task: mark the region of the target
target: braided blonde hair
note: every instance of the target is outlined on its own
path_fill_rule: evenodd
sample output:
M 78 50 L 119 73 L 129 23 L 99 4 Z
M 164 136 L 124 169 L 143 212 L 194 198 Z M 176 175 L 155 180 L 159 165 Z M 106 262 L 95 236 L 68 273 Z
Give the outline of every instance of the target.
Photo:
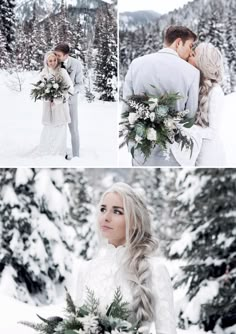
M 121 196 L 123 201 L 125 221 L 126 223 L 126 255 L 124 263 L 124 269 L 126 273 L 130 273 L 129 281 L 133 299 L 132 308 L 134 320 L 138 321 L 143 326 L 147 323 L 151 323 L 154 319 L 154 301 L 150 286 L 151 278 L 151 272 L 148 260 L 148 258 L 158 247 L 158 241 L 152 236 L 151 229 L 151 222 L 149 213 L 146 205 L 142 197 L 135 192 L 128 184 L 122 183 L 116 183 L 102 195 L 101 202 L 107 193 L 116 193 Z
M 210 43 L 204 43 L 206 42 L 198 44 L 195 60 L 197 68 L 199 69 L 201 74 L 199 96 L 199 104 L 195 123 L 203 127 L 209 126 L 209 117 L 208 113 L 209 99 L 209 95 L 213 87 L 222 82 L 224 69 L 223 66 L 223 59 L 222 55 L 218 49 Z

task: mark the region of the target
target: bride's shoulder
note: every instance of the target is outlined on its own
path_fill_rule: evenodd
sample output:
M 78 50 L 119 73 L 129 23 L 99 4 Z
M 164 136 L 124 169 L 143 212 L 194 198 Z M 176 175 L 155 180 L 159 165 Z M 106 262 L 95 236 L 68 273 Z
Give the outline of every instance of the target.
M 149 262 L 152 272 L 155 276 L 158 276 L 164 278 L 169 277 L 169 275 L 168 270 L 166 265 L 166 261 L 158 255 L 154 255 L 149 257 Z
M 214 86 L 211 91 L 210 94 L 212 97 L 218 96 L 219 97 L 223 97 L 224 95 L 224 94 L 223 90 L 221 86 L 217 84 L 217 85 Z
M 92 260 L 86 260 L 79 258 L 81 259 L 75 259 L 73 265 L 73 270 L 76 276 L 82 276 L 86 275 L 86 273 L 89 269 L 89 265 L 91 261 Z
M 60 66 L 59 71 L 59 73 L 63 76 L 67 75 L 68 74 L 66 69 L 65 68 L 61 68 Z

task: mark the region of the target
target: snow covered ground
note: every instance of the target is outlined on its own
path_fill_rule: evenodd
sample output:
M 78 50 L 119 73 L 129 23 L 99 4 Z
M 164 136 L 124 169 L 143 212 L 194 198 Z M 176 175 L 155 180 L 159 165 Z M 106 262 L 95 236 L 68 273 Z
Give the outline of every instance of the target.
M 235 150 L 236 134 L 236 108 L 235 110 L 236 102 L 236 92 L 225 96 L 225 107 L 222 113 L 222 120 L 221 135 L 223 142 L 224 148 L 226 155 L 226 167 L 236 167 L 236 154 Z M 128 151 L 126 146 L 119 150 L 119 167 L 132 167 L 131 156 Z
M 33 72 L 24 73 L 20 80 L 23 83 L 22 92 L 13 91 L 13 87 L 19 88 L 19 82 L 16 78 L 16 75 L 10 75 L 2 71 L 0 73 L 0 94 L 1 98 L 0 119 L 0 167 L 11 166 L 55 167 L 54 166 L 68 167 L 72 166 L 111 167 L 117 166 L 117 156 L 118 152 L 117 147 L 118 128 L 117 127 L 117 103 L 97 101 L 89 104 L 84 97 L 80 97 L 79 104 L 79 125 L 81 148 L 81 154 L 80 158 L 75 158 L 69 161 L 59 156 L 48 156 L 37 158 L 32 158 L 29 153 L 38 145 L 42 126 L 41 121 L 42 109 L 42 105 L 41 101 L 34 102 L 30 97 L 31 83 L 37 82 L 37 74 Z M 68 129 L 68 140 L 67 147 L 70 148 L 70 135 Z

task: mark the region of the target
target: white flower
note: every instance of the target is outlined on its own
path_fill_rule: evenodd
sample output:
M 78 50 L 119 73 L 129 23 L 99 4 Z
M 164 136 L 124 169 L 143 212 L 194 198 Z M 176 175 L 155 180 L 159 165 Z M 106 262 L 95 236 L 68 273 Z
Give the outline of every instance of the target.
M 151 113 L 150 113 L 149 117 L 152 123 L 153 121 L 154 123 L 155 117 L 155 113 L 153 112 Z
M 45 91 L 46 93 L 50 93 L 50 89 L 48 87 Z
M 53 83 L 53 88 L 58 89 L 59 87 L 59 86 L 56 82 L 54 85 Z
M 139 143 L 142 141 L 142 137 L 141 137 L 137 135 L 135 136 L 135 140 L 138 144 Z
M 117 329 L 115 329 L 111 331 L 111 334 L 127 334 L 127 331 L 123 331 L 120 329 L 121 330 Z
M 130 124 L 132 124 L 130 125 L 134 124 L 137 118 L 137 117 L 136 113 L 130 112 L 132 113 L 129 113 L 128 119 Z
M 143 326 L 138 329 L 138 333 L 148 333 L 149 331 L 149 327 L 147 326 Z
M 147 133 L 147 139 L 151 141 L 156 141 L 157 138 L 155 129 L 151 128 L 148 128 Z
M 152 102 L 149 106 L 149 108 L 152 112 L 154 110 L 157 105 L 158 107 L 158 98 L 149 98 L 148 102 Z
M 44 87 L 44 83 L 43 82 L 38 86 L 40 87 Z
M 174 120 L 173 120 L 169 118 L 167 119 L 165 119 L 164 122 L 165 126 L 170 130 L 176 129 L 174 128 L 176 127 L 175 124 Z
M 98 325 L 98 321 L 96 316 L 89 314 L 91 315 L 88 315 L 77 319 L 83 324 L 84 330 L 86 332 L 91 333 L 95 333 L 95 332 L 97 329 Z

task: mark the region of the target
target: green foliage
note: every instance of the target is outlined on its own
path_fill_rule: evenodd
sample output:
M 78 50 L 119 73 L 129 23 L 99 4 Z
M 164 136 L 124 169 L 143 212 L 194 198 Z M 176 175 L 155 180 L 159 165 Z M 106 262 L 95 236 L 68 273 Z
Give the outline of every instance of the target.
M 64 98 L 64 95 L 69 88 L 65 83 L 63 79 L 60 77 L 53 76 L 53 77 L 48 79 L 46 78 L 37 82 L 36 84 L 31 84 L 36 87 L 31 90 L 31 96 L 35 101 L 45 99 L 45 100 L 53 102 L 54 98 Z
M 93 314 L 97 315 L 98 314 L 99 300 L 96 299 L 93 291 L 87 287 L 87 298 L 84 306 L 83 309 L 87 311 L 88 314 Z
M 150 156 L 154 148 L 158 145 L 168 156 L 168 146 L 175 141 L 180 144 L 181 151 L 184 147 L 190 150 L 190 157 L 192 156 L 193 142 L 192 138 L 188 134 L 184 132 L 184 127 L 189 128 L 194 124 L 194 120 L 187 119 L 187 115 L 188 111 L 176 111 L 175 104 L 181 97 L 179 93 L 168 93 L 158 96 L 146 94 L 142 95 L 134 95 L 124 101 L 127 107 L 122 114 L 120 124 L 121 128 L 119 136 L 123 137 L 123 141 L 120 145 L 120 148 L 126 144 L 131 147 L 131 154 L 134 159 L 135 155 L 135 151 L 140 151 L 144 156 L 145 160 Z M 152 133 L 150 136 L 150 130 Z
M 113 301 L 108 309 L 106 314 L 107 316 L 111 316 L 115 318 L 119 318 L 123 320 L 127 320 L 130 314 L 129 310 L 128 309 L 128 304 L 127 302 L 123 302 L 123 299 L 122 294 L 120 288 L 116 288 L 118 289 L 115 292 L 115 293 Z
M 116 289 L 113 300 L 110 306 L 107 307 L 107 311 L 105 315 L 100 314 L 99 309 L 99 300 L 96 299 L 94 293 L 91 289 L 87 288 L 87 298 L 85 304 L 81 307 L 77 308 L 74 303 L 69 293 L 66 288 L 66 318 L 64 319 L 57 317 L 52 317 L 45 319 L 40 316 L 37 316 L 44 322 L 40 324 L 35 324 L 31 322 L 23 321 L 19 323 L 34 329 L 42 334 L 75 334 L 79 331 L 85 334 L 98 333 L 102 334 L 109 333 L 113 330 L 116 330 L 133 334 L 137 334 L 138 330 L 137 324 L 131 324 L 128 320 L 130 313 L 128 307 L 128 303 L 123 301 L 123 297 L 120 288 Z M 91 328 L 86 329 L 90 323 Z

